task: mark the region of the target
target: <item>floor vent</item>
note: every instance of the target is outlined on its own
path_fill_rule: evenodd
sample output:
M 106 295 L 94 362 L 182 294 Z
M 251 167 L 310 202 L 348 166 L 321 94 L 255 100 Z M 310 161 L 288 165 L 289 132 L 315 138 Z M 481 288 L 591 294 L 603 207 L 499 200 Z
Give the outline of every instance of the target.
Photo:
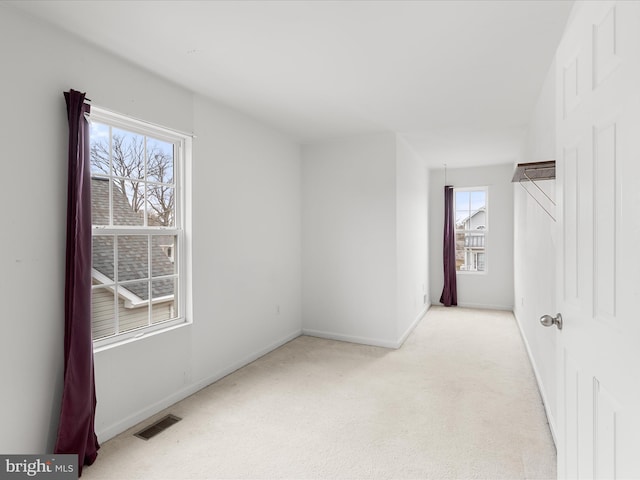
M 181 420 L 182 419 L 178 417 L 170 414 L 157 421 L 151 425 L 136 433 L 133 435 L 142 439 L 147 440 L 153 437 Z

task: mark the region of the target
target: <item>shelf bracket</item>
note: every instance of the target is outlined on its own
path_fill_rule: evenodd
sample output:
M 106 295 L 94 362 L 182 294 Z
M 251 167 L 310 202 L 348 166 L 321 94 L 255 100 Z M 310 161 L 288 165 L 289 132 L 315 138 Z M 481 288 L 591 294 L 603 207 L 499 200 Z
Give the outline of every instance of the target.
M 548 180 L 555 179 L 555 160 L 550 161 L 521 163 L 516 166 L 512 182 L 518 182 L 531 198 L 533 198 L 536 202 L 555 223 L 555 217 L 549 210 L 555 210 L 556 204 L 554 200 L 538 185 L 536 181 Z M 523 182 L 530 182 L 540 192 L 544 195 L 553 208 L 546 208 L 538 198 L 528 189 L 524 186 Z

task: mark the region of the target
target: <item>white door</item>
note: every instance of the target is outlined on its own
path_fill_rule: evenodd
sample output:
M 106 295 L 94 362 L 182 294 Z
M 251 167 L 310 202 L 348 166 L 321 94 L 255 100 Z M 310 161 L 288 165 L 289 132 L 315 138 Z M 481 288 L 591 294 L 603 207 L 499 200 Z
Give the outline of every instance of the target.
M 556 57 L 557 113 L 556 117 L 558 225 L 558 309 L 564 320 L 563 329 L 557 331 L 558 401 L 558 478 L 640 478 L 640 1 L 577 3 Z

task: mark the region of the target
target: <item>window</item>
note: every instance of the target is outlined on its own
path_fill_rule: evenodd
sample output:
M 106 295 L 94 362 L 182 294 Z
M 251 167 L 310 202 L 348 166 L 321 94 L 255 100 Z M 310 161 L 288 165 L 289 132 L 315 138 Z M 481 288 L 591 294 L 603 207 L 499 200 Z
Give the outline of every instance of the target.
M 184 225 L 184 180 L 185 155 L 190 139 L 185 135 L 92 107 L 90 138 L 92 227 L 93 252 L 92 257 L 92 334 L 95 346 L 101 346 L 185 322 Z
M 456 241 L 456 272 L 486 272 L 486 240 L 488 232 L 487 188 L 468 188 L 466 189 L 455 189 L 455 219 Z

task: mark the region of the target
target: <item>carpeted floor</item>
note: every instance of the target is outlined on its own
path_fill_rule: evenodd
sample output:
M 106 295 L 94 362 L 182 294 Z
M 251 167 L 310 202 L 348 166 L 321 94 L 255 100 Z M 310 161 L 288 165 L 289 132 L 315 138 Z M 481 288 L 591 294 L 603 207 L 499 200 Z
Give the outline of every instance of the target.
M 302 336 L 104 444 L 94 465 L 83 470 L 83 479 L 335 479 L 556 479 L 556 453 L 534 378 L 515 320 L 510 312 L 432 307 L 401 349 L 390 350 Z M 132 434 L 169 412 L 184 419 L 146 442 Z

